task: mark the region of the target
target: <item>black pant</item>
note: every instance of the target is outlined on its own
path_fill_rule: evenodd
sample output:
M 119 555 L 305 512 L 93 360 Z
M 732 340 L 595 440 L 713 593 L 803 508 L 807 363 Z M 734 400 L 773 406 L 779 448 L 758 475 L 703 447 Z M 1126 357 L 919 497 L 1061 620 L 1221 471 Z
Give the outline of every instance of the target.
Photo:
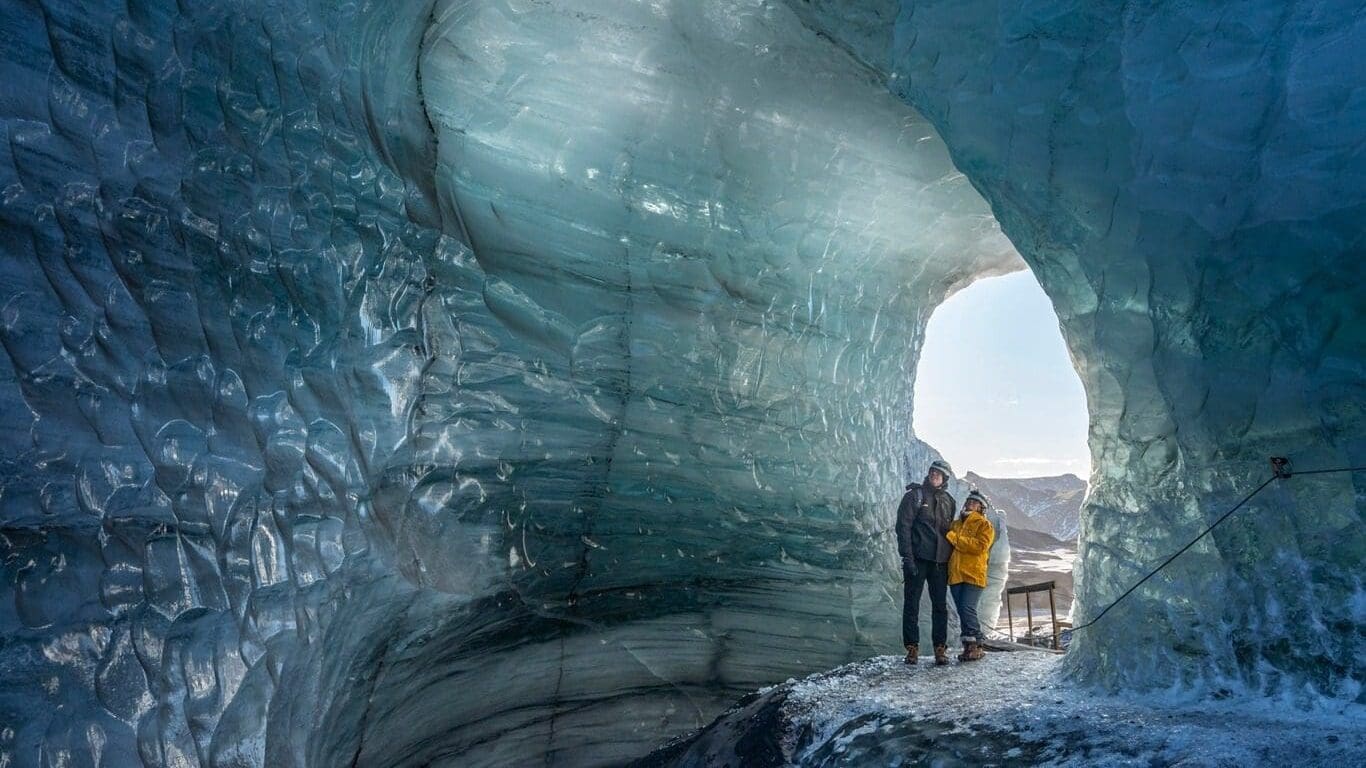
M 924 587 L 928 584 L 931 604 L 932 622 L 932 640 L 934 645 L 947 645 L 947 563 L 938 563 L 927 560 L 915 559 L 916 573 L 908 573 L 903 564 L 904 586 L 904 600 L 902 630 L 904 644 L 919 644 L 919 614 L 920 598 Z

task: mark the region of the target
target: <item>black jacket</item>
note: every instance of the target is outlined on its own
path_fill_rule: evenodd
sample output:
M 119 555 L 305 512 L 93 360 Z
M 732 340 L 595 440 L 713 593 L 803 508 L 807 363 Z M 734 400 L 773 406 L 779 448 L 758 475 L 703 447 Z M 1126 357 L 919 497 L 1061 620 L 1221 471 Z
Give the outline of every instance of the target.
M 910 484 L 899 505 L 896 526 L 899 553 L 904 560 L 917 559 L 943 563 L 948 561 L 952 549 L 946 537 L 954 518 L 956 502 L 946 490 L 930 488 L 927 484 Z

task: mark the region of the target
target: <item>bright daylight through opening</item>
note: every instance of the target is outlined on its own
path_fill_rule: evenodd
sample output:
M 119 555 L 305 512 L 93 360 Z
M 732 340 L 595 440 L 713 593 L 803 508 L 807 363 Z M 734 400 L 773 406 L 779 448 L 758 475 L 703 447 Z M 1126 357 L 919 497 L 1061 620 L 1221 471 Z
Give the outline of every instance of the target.
M 1012 553 L 1006 586 L 1020 588 L 1053 582 L 1055 605 L 1061 621 L 1070 616 L 1073 599 L 1073 565 L 1076 558 L 1080 511 L 1091 469 L 1087 440 L 1088 413 L 1083 387 L 1067 351 L 1052 304 L 1031 271 L 1027 270 L 977 281 L 940 304 L 929 321 L 917 371 L 913 425 L 918 437 L 941 452 L 965 481 L 985 493 L 1007 524 Z M 1020 639 L 1034 632 L 1039 642 L 1052 643 L 1052 614 L 1045 594 L 1037 594 L 1012 596 L 1009 611 L 1003 594 L 997 628 Z
M 919 362 L 915 392 L 914 428 L 918 437 L 938 449 L 955 467 L 988 477 L 1025 478 L 1071 474 L 1086 480 L 1090 470 L 1085 392 L 1066 350 L 1052 305 L 1032 273 L 1026 270 L 1005 276 L 980 280 L 944 301 L 931 316 Z

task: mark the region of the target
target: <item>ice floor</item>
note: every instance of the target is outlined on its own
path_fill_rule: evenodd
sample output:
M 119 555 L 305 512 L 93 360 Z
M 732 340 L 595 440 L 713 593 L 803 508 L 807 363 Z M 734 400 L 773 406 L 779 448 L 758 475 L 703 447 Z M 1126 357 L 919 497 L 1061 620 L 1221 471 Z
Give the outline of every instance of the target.
M 1061 657 L 1040 653 L 991 653 L 980 663 L 935 668 L 928 657 L 917 667 L 907 667 L 899 657 L 883 656 L 761 691 L 688 741 L 656 754 L 648 764 L 685 766 L 729 764 L 825 766 L 848 765 L 1252 766 L 1265 765 L 1360 765 L 1366 762 L 1366 708 L 1356 705 L 1308 713 L 1269 699 L 1222 698 L 1216 690 L 1199 701 L 1188 694 L 1115 697 L 1076 687 L 1061 678 Z

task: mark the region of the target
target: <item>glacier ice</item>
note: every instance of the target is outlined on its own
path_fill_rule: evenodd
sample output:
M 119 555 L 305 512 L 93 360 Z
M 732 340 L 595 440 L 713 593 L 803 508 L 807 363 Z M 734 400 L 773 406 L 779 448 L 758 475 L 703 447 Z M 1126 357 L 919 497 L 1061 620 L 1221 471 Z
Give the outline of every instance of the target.
M 928 667 L 907 668 L 898 656 L 882 656 L 770 687 L 744 698 L 701 732 L 677 739 L 632 764 L 638 768 L 697 767 L 723 765 L 870 766 L 874 765 L 1005 766 L 1067 768 L 1140 765 L 1210 766 L 1284 764 L 1323 766 L 1358 763 L 1366 750 L 1362 713 L 1317 712 L 1288 717 L 1283 704 L 1273 699 L 1196 700 L 1169 692 L 1107 696 L 1093 690 L 1077 691 L 1066 679 L 1057 656 L 1034 652 L 989 654 L 986 660 L 945 670 Z
M 646 751 L 664 737 L 702 724 L 736 695 L 766 682 L 873 653 L 896 628 L 888 513 L 899 491 L 919 330 L 937 298 L 985 271 L 1019 268 L 1018 257 L 927 123 L 780 6 L 679 2 L 651 8 L 611 3 L 516 8 L 493 3 L 375 3 L 329 9 L 290 4 L 7 9 L 12 76 L 27 84 L 7 107 L 6 228 L 24 235 L 9 246 L 4 331 L 9 450 L 5 459 L 6 634 L 5 755 L 98 753 L 114 763 L 300 765 L 500 762 L 544 753 L 588 763 Z
M 1089 396 L 1096 477 L 1083 524 L 1082 611 L 1095 610 L 1256 478 L 1268 453 L 1288 453 L 1303 467 L 1363 462 L 1362 179 L 1358 46 L 1364 29 L 1349 5 L 1249 3 L 1241 13 L 1066 3 L 699 0 L 216 2 L 38 0 L 1 6 L 3 292 L 0 296 L 0 763 L 248 766 L 619 761 L 706 722 L 745 690 L 895 646 L 898 606 L 889 523 L 901 485 L 929 453 L 910 432 L 915 356 L 933 306 L 978 276 L 1031 266 L 1051 296 Z M 1127 688 L 1181 684 L 1362 700 L 1361 479 L 1327 476 L 1284 484 L 1078 641 L 1068 662 L 1075 677 Z
M 1088 397 L 1093 475 L 1082 527 L 1078 576 L 1079 622 L 1088 619 L 1269 475 L 1268 456 L 1291 456 L 1301 469 L 1366 465 L 1366 309 L 1363 211 L 1366 207 L 1361 55 L 1366 23 L 1358 2 L 1244 2 L 1210 8 L 1175 4 L 969 2 L 801 2 L 804 20 L 865 62 L 941 131 L 958 167 L 973 180 L 1053 301 Z M 1366 702 L 1361 563 L 1366 559 L 1366 533 L 1361 526 L 1366 474 L 1317 475 L 1277 484 L 1091 629 L 1081 632 L 1068 661 L 1077 677 L 1117 688 L 1184 686 Z M 865 19 L 887 17 L 896 5 L 895 21 L 872 36 Z

